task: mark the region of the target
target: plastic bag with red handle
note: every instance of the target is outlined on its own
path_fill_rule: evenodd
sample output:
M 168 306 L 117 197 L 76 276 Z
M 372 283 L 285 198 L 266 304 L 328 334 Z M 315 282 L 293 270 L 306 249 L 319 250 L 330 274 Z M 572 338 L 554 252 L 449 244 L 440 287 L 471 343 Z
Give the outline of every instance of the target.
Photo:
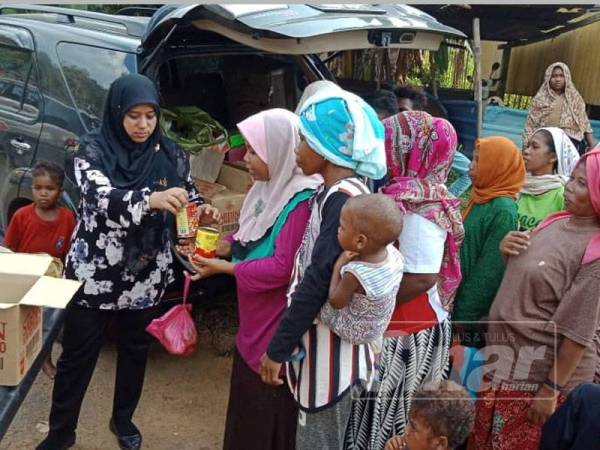
M 193 353 L 197 344 L 197 331 L 191 315 L 191 311 L 192 305 L 186 303 L 188 295 L 191 280 L 190 276 L 186 271 L 185 276 L 183 299 L 183 303 L 172 307 L 169 311 L 159 318 L 153 320 L 146 328 L 147 332 L 158 339 L 168 352 L 175 355 L 181 355 L 186 356 Z

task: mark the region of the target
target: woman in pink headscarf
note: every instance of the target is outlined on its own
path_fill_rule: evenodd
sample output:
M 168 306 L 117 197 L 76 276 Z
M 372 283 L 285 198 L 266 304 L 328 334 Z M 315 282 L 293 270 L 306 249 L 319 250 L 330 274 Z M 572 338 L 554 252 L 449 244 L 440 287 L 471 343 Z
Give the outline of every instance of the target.
M 566 211 L 551 214 L 532 232 L 511 232 L 502 241 L 500 249 L 507 262 L 503 280 L 490 311 L 487 340 L 489 361 L 494 361 L 493 368 L 484 368 L 484 390 L 479 395 L 476 423 L 469 444 L 470 450 L 531 450 L 538 449 L 543 425 L 570 391 L 578 385 L 593 380 L 596 361 L 594 338 L 600 317 L 600 150 L 594 150 L 582 156 L 572 173 L 564 191 Z
M 400 210 L 405 213 L 403 230 L 399 238 L 399 248 L 406 260 L 403 279 L 397 297 L 397 306 L 384 338 L 380 361 L 378 391 L 367 394 L 375 398 L 363 401 L 355 401 L 347 435 L 347 448 L 381 450 L 392 436 L 404 434 L 413 393 L 425 382 L 442 380 L 447 373 L 451 340 L 451 327 L 449 317 L 455 292 L 461 280 L 459 250 L 464 234 L 458 199 L 449 193 L 445 185 L 457 145 L 457 135 L 451 124 L 444 119 L 435 118 L 423 111 L 406 111 L 384 120 L 386 139 L 385 144 L 389 179 L 382 192 L 394 199 Z
M 264 354 L 286 307 L 286 293 L 292 270 L 294 257 L 299 246 L 309 218 L 308 199 L 323 180 L 318 176 L 305 176 L 296 164 L 294 151 L 300 141 L 297 115 L 283 109 L 271 109 L 252 116 L 237 125 L 245 139 L 247 150 L 245 161 L 255 183 L 247 195 L 240 214 L 240 227 L 233 237 L 220 245 L 217 259 L 201 259 L 195 264 L 199 278 L 221 273 L 234 275 L 236 280 L 240 323 L 236 341 L 224 442 L 224 450 L 253 449 L 278 450 L 294 449 L 295 434 L 298 411 L 287 385 L 275 386 L 262 383 L 259 373 L 260 357 Z

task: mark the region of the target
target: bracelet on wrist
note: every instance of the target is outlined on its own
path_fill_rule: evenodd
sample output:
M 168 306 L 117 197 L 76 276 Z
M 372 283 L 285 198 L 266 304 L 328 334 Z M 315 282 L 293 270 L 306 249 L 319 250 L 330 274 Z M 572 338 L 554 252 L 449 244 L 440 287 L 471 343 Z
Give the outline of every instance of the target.
M 547 377 L 543 384 L 553 390 L 557 392 L 563 391 L 562 390 L 563 388 L 564 387 L 552 381 L 548 378 Z

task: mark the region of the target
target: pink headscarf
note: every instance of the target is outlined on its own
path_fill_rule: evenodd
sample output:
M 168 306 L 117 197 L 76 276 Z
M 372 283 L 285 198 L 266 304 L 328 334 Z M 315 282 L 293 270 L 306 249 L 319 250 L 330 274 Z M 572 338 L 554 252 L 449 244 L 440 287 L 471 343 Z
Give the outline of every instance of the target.
M 262 161 L 268 165 L 268 155 L 266 149 L 266 136 L 263 116 L 258 113 L 247 118 L 238 124 L 237 126 L 244 138 L 250 145 Z
M 237 124 L 238 128 L 260 158 L 267 164 L 270 177 L 269 181 L 255 181 L 252 187 L 246 196 L 240 212 L 239 229 L 233 237 L 244 245 L 262 238 L 273 225 L 290 200 L 299 192 L 316 189 L 323 181 L 320 175 L 305 176 L 297 165 L 294 151 L 300 141 L 298 124 L 299 120 L 295 114 L 285 109 L 275 108 L 258 113 Z
M 575 168 L 584 160 L 586 164 L 586 173 L 588 189 L 592 206 L 597 216 L 600 218 L 600 145 L 593 150 L 582 155 Z M 600 233 L 589 240 L 582 260 L 582 264 L 586 264 L 594 261 L 600 258 Z M 551 224 L 560 219 L 572 216 L 569 212 L 563 211 L 548 215 L 535 229 L 533 233 L 537 233 Z
M 442 304 L 446 310 L 451 311 L 455 293 L 461 281 L 460 257 L 459 248 L 464 238 L 464 231 L 460 210 L 460 200 L 449 193 L 445 185 L 457 146 L 457 135 L 451 124 L 445 119 L 433 117 L 426 112 L 418 111 L 407 111 L 383 120 L 386 134 L 385 144 L 388 168 L 388 172 L 391 178 L 387 185 L 382 189 L 383 193 L 393 198 L 401 211 L 416 213 L 439 226 L 447 232 L 444 254 L 440 271 L 439 293 Z

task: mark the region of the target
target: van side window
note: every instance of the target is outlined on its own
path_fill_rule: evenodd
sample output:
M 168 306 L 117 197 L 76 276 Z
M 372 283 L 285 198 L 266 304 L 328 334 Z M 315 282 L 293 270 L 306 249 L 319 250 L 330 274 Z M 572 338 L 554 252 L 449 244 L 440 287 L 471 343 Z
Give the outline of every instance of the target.
M 40 93 L 36 84 L 37 75 L 34 62 L 33 53 L 27 50 L 1 45 L 0 48 L 0 109 L 17 114 L 22 117 L 29 119 L 36 119 L 39 114 L 39 110 L 41 103 Z
M 136 72 L 135 55 L 119 51 L 91 46 L 68 43 L 60 43 L 57 48 L 60 64 L 69 89 L 76 106 L 80 112 L 83 123 L 88 131 L 98 126 L 102 120 L 104 105 L 110 84 L 117 78 L 123 75 Z

